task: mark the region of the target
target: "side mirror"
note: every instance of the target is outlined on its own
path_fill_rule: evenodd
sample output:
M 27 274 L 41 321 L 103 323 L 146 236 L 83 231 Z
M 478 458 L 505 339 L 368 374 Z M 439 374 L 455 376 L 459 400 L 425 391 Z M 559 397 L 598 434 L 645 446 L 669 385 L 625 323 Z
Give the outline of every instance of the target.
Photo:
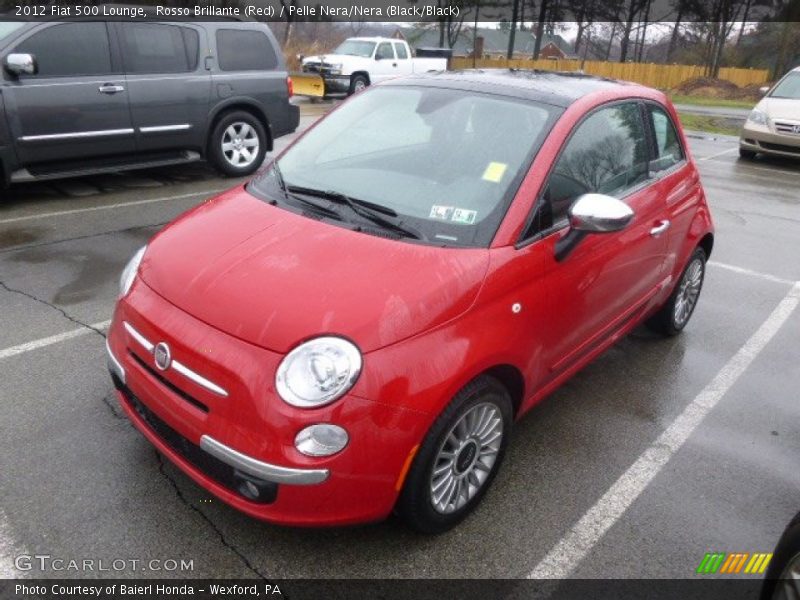
M 296 55 L 297 60 L 301 61 L 304 60 L 305 56 L 305 55 L 301 53 Z
M 759 92 L 762 96 L 767 94 L 767 93 L 770 89 L 770 87 L 768 86 L 763 86 L 759 88 Z
M 382 58 L 380 55 L 376 54 L 374 58 L 375 61 L 379 61 L 383 59 Z
M 555 248 L 555 259 L 560 261 L 567 257 L 586 235 L 592 233 L 607 233 L 619 231 L 627 227 L 635 215 L 632 209 L 625 203 L 613 197 L 603 194 L 589 193 L 579 196 L 568 210 L 568 218 L 570 226 L 569 232 L 557 241 Z
M 38 71 L 38 66 L 34 55 L 26 53 L 12 53 L 6 57 L 4 66 L 9 73 L 17 76 L 25 74 L 28 75 L 35 75 Z

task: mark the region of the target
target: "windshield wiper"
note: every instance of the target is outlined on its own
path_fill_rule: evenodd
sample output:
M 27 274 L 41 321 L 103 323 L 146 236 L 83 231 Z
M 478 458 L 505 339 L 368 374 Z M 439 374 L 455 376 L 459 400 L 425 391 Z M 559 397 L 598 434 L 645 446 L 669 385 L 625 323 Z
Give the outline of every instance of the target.
M 321 205 L 306 198 L 293 194 L 291 190 L 287 188 L 280 168 L 276 159 L 272 164 L 273 171 L 276 177 L 278 185 L 286 200 L 292 199 L 312 208 L 317 212 L 324 215 L 338 220 L 342 220 L 342 215 L 328 207 Z
M 394 231 L 406 237 L 414 239 L 423 239 L 422 235 L 417 231 L 409 228 L 386 217 L 397 218 L 398 214 L 393 209 L 367 201 L 353 198 L 343 193 L 329 190 L 321 190 L 299 186 L 287 186 L 288 192 L 319 197 L 341 204 L 347 205 L 351 210 L 360 216 L 386 229 Z

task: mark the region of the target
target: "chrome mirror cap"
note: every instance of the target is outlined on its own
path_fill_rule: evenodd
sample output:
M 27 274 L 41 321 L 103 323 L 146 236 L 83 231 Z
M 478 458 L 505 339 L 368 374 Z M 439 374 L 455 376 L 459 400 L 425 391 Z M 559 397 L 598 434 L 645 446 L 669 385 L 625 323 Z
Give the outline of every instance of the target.
M 24 53 L 13 53 L 6 56 L 5 64 L 6 70 L 15 75 L 21 75 L 23 74 L 32 75 L 36 74 L 38 70 L 35 58 L 32 54 Z
M 577 198 L 568 211 L 570 227 L 574 230 L 590 233 L 602 233 L 618 231 L 624 229 L 633 219 L 634 214 L 631 208 L 623 202 L 611 196 L 595 193 L 588 193 Z

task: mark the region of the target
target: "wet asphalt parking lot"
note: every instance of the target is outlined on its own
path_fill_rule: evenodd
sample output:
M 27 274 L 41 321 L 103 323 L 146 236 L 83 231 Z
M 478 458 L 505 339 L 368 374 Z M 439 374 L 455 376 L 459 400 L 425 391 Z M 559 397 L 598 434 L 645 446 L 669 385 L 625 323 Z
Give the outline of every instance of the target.
M 784 526 L 800 508 L 800 308 L 800 163 L 780 160 L 738 161 L 735 139 L 692 137 L 690 141 L 716 221 L 717 240 L 698 308 L 685 334 L 666 341 L 637 329 L 518 422 L 506 460 L 494 486 L 474 515 L 455 530 L 437 537 L 416 536 L 394 520 L 368 526 L 323 530 L 285 528 L 255 521 L 218 502 L 163 459 L 121 414 L 105 367 L 104 332 L 118 291 L 118 274 L 131 254 L 173 217 L 237 182 L 219 177 L 207 166 L 197 165 L 13 187 L 0 193 L 0 390 L 0 576 L 309 577 L 515 577 L 537 576 L 690 578 L 706 551 L 770 552 Z M 44 554 L 67 559 L 192 559 L 191 572 L 133 571 L 90 573 L 15 570 L 13 558 L 21 554 Z M 310 124 L 326 105 L 305 105 L 301 128 Z

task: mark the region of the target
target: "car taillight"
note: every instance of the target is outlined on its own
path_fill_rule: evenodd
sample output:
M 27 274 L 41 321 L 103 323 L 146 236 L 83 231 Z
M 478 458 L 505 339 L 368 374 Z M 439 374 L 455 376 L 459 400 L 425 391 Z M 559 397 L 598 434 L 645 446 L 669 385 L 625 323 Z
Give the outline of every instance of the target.
M 287 82 L 287 89 L 289 98 L 293 97 L 293 82 L 291 78 L 292 77 L 287 77 L 286 84 Z

